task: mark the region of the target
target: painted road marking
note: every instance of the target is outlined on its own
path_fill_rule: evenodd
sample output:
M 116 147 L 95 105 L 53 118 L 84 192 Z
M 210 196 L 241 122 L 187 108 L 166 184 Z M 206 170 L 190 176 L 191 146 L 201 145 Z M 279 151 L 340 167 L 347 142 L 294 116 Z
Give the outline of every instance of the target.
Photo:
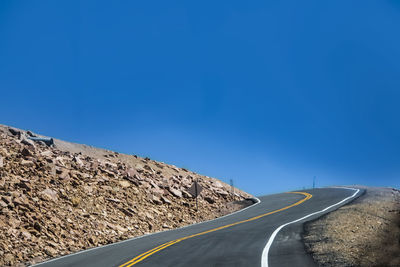
M 269 251 L 274 239 L 280 230 L 286 226 L 300 221 L 317 214 L 322 213 L 330 209 L 331 208 L 341 204 L 346 201 L 356 196 L 360 190 L 359 189 L 349 188 L 341 188 L 344 189 L 352 190 L 356 191 L 354 194 L 344 199 L 339 202 L 324 209 L 323 210 L 312 213 L 301 218 L 288 223 L 282 225 L 277 228 L 270 237 L 264 249 L 263 250 L 261 260 L 261 266 L 264 267 L 268 267 L 268 257 Z
M 161 231 L 150 233 L 140 236 L 139 236 L 124 240 L 118 242 L 91 248 L 66 255 L 51 259 L 47 261 L 31 265 L 32 267 L 46 264 L 60 260 L 70 257 L 96 250 L 102 249 L 120 244 L 125 243 L 144 238 L 161 233 L 169 232 L 179 230 L 190 227 L 196 225 L 204 224 L 222 219 L 244 211 L 248 209 L 253 208 L 261 202 L 257 197 L 253 198 L 256 202 L 256 203 L 247 207 L 226 215 L 210 220 L 196 223 L 180 227 L 180 228 L 173 229 Z
M 134 265 L 142 261 L 148 257 L 168 247 L 187 239 L 213 232 L 231 227 L 237 225 L 247 222 L 253 221 L 272 214 L 285 210 L 298 205 L 306 201 L 312 197 L 312 195 L 308 193 L 302 192 L 289 192 L 287 193 L 302 194 L 306 197 L 295 203 L 277 210 L 276 210 L 263 214 L 241 221 L 226 225 L 212 229 L 202 232 L 170 241 L 166 243 L 160 245 L 154 248 L 139 255 L 127 262 L 118 267 L 129 267 Z

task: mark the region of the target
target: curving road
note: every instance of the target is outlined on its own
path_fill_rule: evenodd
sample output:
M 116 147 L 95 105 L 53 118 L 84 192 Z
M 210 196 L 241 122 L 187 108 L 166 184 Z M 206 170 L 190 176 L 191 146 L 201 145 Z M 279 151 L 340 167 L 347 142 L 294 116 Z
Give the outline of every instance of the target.
M 236 213 L 214 220 L 178 229 L 152 234 L 54 259 L 34 266 L 118 266 L 123 267 L 138 266 L 188 266 L 192 267 L 215 266 L 260 266 L 264 267 L 285 266 L 316 266 L 311 257 L 306 253 L 301 238 L 304 221 L 312 220 L 345 204 L 362 194 L 363 190 L 347 188 L 322 188 L 316 189 L 270 195 L 260 197 L 258 203 Z

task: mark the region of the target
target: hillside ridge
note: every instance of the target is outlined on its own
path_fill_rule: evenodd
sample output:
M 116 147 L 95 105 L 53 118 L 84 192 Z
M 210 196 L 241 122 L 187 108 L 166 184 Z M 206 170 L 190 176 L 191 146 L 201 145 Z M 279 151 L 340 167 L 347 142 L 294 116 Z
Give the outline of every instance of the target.
M 53 139 L 54 145 L 38 140 L 44 136 L 0 124 L 0 265 L 24 265 L 39 262 L 49 258 L 67 254 L 92 247 L 103 245 L 153 232 L 175 228 L 198 222 L 216 218 L 249 205 L 250 201 L 243 201 L 253 196 L 235 188 L 233 192 L 230 186 L 216 179 L 201 175 L 182 168 L 145 158 L 119 153 L 84 145 Z M 204 188 L 198 198 L 199 208 L 196 212 L 195 201 L 189 189 L 196 180 Z

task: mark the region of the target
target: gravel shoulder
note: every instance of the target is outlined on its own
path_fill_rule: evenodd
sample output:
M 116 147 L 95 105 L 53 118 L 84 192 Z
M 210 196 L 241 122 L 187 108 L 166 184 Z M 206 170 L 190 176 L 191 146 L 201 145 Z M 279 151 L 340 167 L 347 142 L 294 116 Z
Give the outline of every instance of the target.
M 363 187 L 357 186 L 366 190 L 364 194 L 353 202 L 333 212 L 326 215 L 319 219 L 306 224 L 303 237 L 306 248 L 320 266 L 400 266 L 400 191 L 393 188 Z

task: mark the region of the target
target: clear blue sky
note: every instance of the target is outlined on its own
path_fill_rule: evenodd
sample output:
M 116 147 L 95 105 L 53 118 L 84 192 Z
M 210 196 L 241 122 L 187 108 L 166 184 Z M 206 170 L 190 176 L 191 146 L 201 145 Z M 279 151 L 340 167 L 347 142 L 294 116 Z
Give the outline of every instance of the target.
M 312 177 L 317 176 L 317 186 L 337 184 L 359 184 L 400 187 L 400 1 L 393 1 L 160 1 L 0 1 L 0 123 L 31 130 L 65 140 L 88 144 L 130 154 L 136 154 L 184 167 L 228 182 L 231 177 L 237 186 L 256 195 L 312 186 Z

